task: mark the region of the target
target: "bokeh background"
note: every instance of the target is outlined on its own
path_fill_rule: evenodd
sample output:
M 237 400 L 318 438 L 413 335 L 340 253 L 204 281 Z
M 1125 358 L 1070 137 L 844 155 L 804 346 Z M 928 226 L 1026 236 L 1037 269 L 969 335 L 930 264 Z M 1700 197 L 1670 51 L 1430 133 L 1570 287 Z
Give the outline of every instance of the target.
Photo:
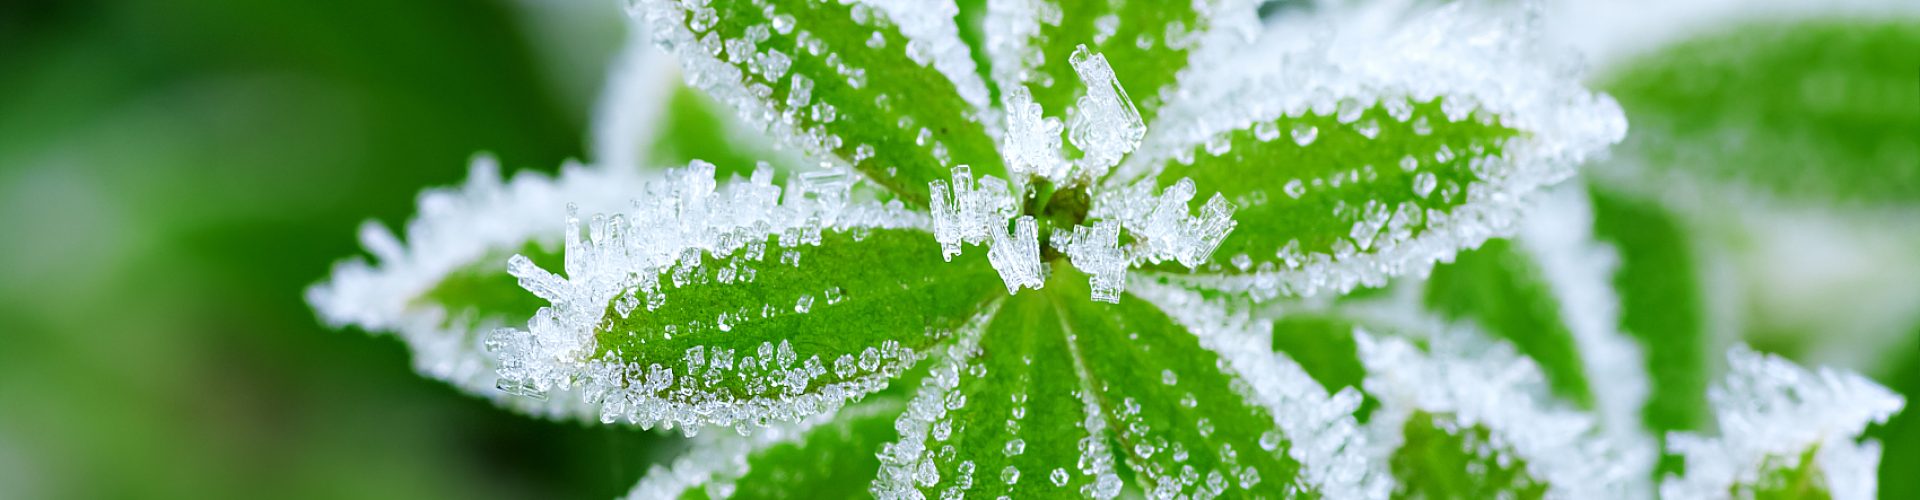
M 0 498 L 608 498 L 626 491 L 650 465 L 678 450 L 678 439 L 633 430 L 541 421 L 512 414 L 413 373 L 404 348 L 396 339 L 323 328 L 301 298 L 303 288 L 324 276 L 333 260 L 358 252 L 353 229 L 368 217 L 396 227 L 410 215 L 419 188 L 460 182 L 471 154 L 490 151 L 511 169 L 549 169 L 584 154 L 585 128 L 607 64 L 625 35 L 615 0 L 7 0 L 0 2 L 0 488 Z M 1919 466 L 1911 425 L 1874 433 L 1910 446 L 1890 449 L 1883 495 L 1913 495 Z M 1895 343 L 1870 374 L 1913 397 L 1920 345 Z
M 583 154 L 584 130 L 606 65 L 624 38 L 623 14 L 612 0 L 0 0 L 0 250 L 0 480 L 0 498 L 610 498 L 626 491 L 672 443 L 650 433 L 538 421 L 505 412 L 414 373 L 398 340 L 324 328 L 301 298 L 304 287 L 324 277 L 333 261 L 358 252 L 354 228 L 369 216 L 395 227 L 411 214 L 418 189 L 461 181 L 471 154 L 490 150 L 510 168 L 551 169 Z

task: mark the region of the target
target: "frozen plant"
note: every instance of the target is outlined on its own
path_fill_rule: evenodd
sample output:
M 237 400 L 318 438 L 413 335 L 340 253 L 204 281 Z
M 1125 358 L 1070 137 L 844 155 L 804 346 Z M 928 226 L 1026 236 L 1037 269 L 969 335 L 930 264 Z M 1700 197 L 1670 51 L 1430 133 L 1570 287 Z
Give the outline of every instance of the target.
M 1623 260 L 1576 171 L 1625 138 L 1628 120 L 1613 98 L 1585 87 L 1573 53 L 1546 38 L 1528 9 L 1475 3 L 1330 5 L 1260 17 L 1258 1 L 1124 2 L 833 0 L 640 0 L 631 7 L 636 29 L 675 59 L 685 88 L 657 75 L 674 71 L 637 45 L 615 75 L 597 136 L 599 165 L 505 182 L 484 157 L 464 188 L 426 192 L 404 243 L 375 224 L 361 232 L 377 263 L 347 260 L 308 296 L 329 323 L 400 333 L 426 374 L 533 414 L 680 431 L 696 440 L 684 457 L 648 473 L 632 496 L 1099 497 L 1422 497 L 1689 498 L 1764 491 L 1777 473 L 1818 475 L 1835 496 L 1869 495 L 1877 445 L 1855 441 L 1868 420 L 1885 421 L 1904 401 L 1860 377 L 1802 368 L 1735 348 L 1729 382 L 1711 393 L 1725 436 L 1715 439 L 1648 417 L 1659 393 L 1647 342 L 1627 332 L 1614 282 Z M 716 123 L 723 145 L 706 150 L 674 143 L 676 127 Z M 1684 476 L 1659 466 L 1663 454 L 1685 460 Z M 1797 431 L 1786 418 L 1826 423 Z

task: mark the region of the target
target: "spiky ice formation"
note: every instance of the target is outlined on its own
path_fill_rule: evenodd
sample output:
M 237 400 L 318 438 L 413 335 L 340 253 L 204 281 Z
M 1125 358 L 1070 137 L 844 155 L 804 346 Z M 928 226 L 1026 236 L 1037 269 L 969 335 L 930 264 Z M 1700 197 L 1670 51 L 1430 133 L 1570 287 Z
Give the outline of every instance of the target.
M 1471 330 L 1442 330 L 1429 338 L 1426 351 L 1403 338 L 1379 337 L 1357 327 L 1355 334 L 1361 359 L 1367 370 L 1365 390 L 1383 403 L 1369 423 L 1380 437 L 1398 438 L 1408 419 L 1417 411 L 1447 415 L 1460 425 L 1485 427 L 1495 453 L 1508 453 L 1525 462 L 1527 474 L 1547 485 L 1549 496 L 1575 498 L 1629 498 L 1645 492 L 1636 489 L 1646 471 L 1636 465 L 1643 462 L 1635 442 L 1618 442 L 1601 433 L 1593 417 L 1549 401 L 1545 378 L 1532 360 L 1519 356 L 1505 343 L 1493 343 Z M 1387 451 L 1399 447 L 1397 443 L 1382 443 Z
M 595 332 L 610 311 L 625 316 L 645 304 L 650 310 L 666 298 L 661 288 L 711 280 L 727 283 L 753 281 L 751 270 L 732 265 L 704 270 L 701 258 L 755 260 L 776 251 L 821 245 L 823 232 L 928 227 L 926 217 L 895 203 L 849 201 L 852 174 L 842 171 L 799 176 L 784 190 L 771 184 L 772 172 L 764 167 L 748 178 L 717 188 L 712 164 L 696 161 L 687 168 L 669 172 L 665 180 L 649 183 L 628 213 L 592 216 L 585 234 L 576 215 L 566 216 L 564 276 L 535 266 L 521 256 L 510 262 L 510 271 L 528 291 L 552 304 L 539 310 L 525 330 L 497 329 L 486 344 L 500 359 L 500 386 L 527 395 L 578 388 L 587 402 L 600 406 L 602 420 L 666 426 L 727 425 L 745 421 L 792 420 L 835 408 L 847 400 L 884 386 L 887 378 L 918 358 L 918 353 L 892 343 L 870 348 L 858 359 L 835 360 L 831 377 L 821 359 L 798 360 L 788 343 L 761 342 L 757 352 L 741 352 L 738 366 L 732 350 L 705 352 L 697 347 L 686 352 L 685 367 L 629 363 L 599 352 Z M 728 377 L 751 379 L 744 397 L 724 397 L 703 392 L 698 388 Z M 731 322 L 750 318 L 722 313 L 711 325 L 689 325 L 725 332 Z M 822 390 L 802 394 L 795 390 L 823 377 L 830 383 Z M 827 290 L 824 301 L 835 302 L 834 290 Z M 804 303 L 789 306 L 804 314 Z
M 1136 242 L 1130 246 L 1130 257 L 1136 265 L 1172 261 L 1191 269 L 1204 264 L 1219 245 L 1237 225 L 1233 218 L 1234 206 L 1216 192 L 1201 208 L 1197 215 L 1190 213 L 1189 204 L 1196 193 L 1196 185 L 1189 179 L 1182 179 L 1153 196 L 1151 181 L 1145 181 L 1125 187 L 1106 190 L 1097 195 L 1089 215 L 1095 218 L 1119 221 Z
M 544 401 L 510 397 L 495 388 L 495 360 L 484 352 L 485 332 L 505 325 L 495 311 L 448 310 L 441 304 L 420 298 L 457 270 L 476 264 L 489 257 L 520 250 L 529 244 L 557 244 L 566 207 L 572 202 L 598 210 L 617 208 L 645 183 L 643 174 L 631 169 L 597 169 L 569 163 L 557 177 L 526 171 L 504 182 L 497 161 L 489 156 L 474 157 L 466 184 L 455 188 L 425 190 L 418 199 L 418 215 L 406 224 L 404 242 L 385 227 L 370 221 L 361 226 L 359 239 L 375 260 L 350 259 L 335 265 L 329 279 L 306 290 L 306 299 L 330 326 L 352 326 L 373 332 L 393 332 L 409 345 L 417 371 L 513 408 L 539 415 L 558 417 L 591 413 L 576 400 L 562 399 Z
M 932 222 L 935 238 L 941 245 L 943 258 L 950 260 L 961 253 L 963 245 L 987 245 L 991 265 L 997 270 L 1011 293 L 1023 287 L 1038 289 L 1044 281 L 1044 269 L 1040 259 L 1037 221 L 1031 215 L 1015 218 L 1017 200 L 1006 180 L 986 175 L 976 182 L 968 166 L 963 165 L 952 169 L 952 182 L 936 181 L 930 184 Z
M 1732 491 L 1760 486 L 1771 465 L 1791 469 L 1801 466 L 1801 457 L 1812 450 L 1815 470 L 1827 480 L 1822 485 L 1834 499 L 1872 499 L 1876 495 L 1879 442 L 1858 439 L 1870 423 L 1883 423 L 1906 405 L 1902 397 L 1859 375 L 1826 368 L 1807 370 L 1777 356 L 1755 352 L 1744 346 L 1736 346 L 1727 354 L 1728 372 L 1724 380 L 1708 392 L 1720 433 L 1717 439 L 1690 433 L 1670 433 L 1669 448 L 1685 457 L 1685 475 L 1664 479 L 1659 490 L 1663 499 L 1702 499 L 1726 497 Z
M 1138 146 L 1146 131 L 1146 125 L 1104 55 L 1094 53 L 1081 44 L 1068 59 L 1086 87 L 1086 93 L 1079 97 L 1069 120 L 1069 140 L 1085 154 L 1077 163 L 1082 175 L 1094 179 L 1102 178 L 1110 168 L 1117 164 Z

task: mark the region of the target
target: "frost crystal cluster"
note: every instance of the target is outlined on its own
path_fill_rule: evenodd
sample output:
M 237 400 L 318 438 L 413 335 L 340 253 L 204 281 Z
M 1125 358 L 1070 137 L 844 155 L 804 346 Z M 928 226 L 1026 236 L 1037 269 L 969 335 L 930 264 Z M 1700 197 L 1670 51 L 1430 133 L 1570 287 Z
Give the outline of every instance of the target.
M 1531 10 L 1501 2 L 1372 2 L 1262 11 L 1254 0 L 1142 1 L 636 0 L 630 9 L 638 39 L 613 76 L 595 134 L 597 164 L 505 180 L 484 156 L 463 188 L 427 191 L 403 241 L 373 224 L 361 236 L 374 261 L 346 260 L 307 297 L 329 324 L 399 332 L 424 372 L 512 408 L 551 417 L 682 431 L 692 449 L 640 480 L 634 498 L 766 496 L 1201 498 L 1714 498 L 1812 484 L 1839 498 L 1871 497 L 1879 446 L 1858 436 L 1904 407 L 1902 398 L 1860 377 L 1735 348 L 1722 385 L 1678 396 L 1658 334 L 1631 288 L 1649 253 L 1620 234 L 1616 200 L 1570 178 L 1626 136 L 1626 118 L 1612 97 L 1586 88 L 1574 54 L 1543 36 Z M 1666 417 L 1689 399 L 1710 399 L 1717 426 Z

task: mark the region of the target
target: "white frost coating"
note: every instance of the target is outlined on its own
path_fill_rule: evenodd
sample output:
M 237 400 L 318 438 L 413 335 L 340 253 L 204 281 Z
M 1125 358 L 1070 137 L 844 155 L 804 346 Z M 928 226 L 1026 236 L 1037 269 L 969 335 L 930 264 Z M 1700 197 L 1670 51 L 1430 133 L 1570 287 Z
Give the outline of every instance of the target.
M 936 181 L 930 182 L 932 226 L 935 237 L 942 247 L 942 257 L 949 261 L 961 253 L 962 245 L 988 244 L 990 264 L 997 270 L 1011 293 L 1023 287 L 1038 289 L 1044 282 L 1044 269 L 1039 257 L 1037 222 L 1032 216 L 1021 216 L 1009 233 L 1009 222 L 1014 220 L 1018 202 L 1006 180 L 991 176 L 983 176 L 976 185 L 969 166 L 961 165 L 952 170 L 952 182 Z
M 1822 368 L 1811 371 L 1778 357 L 1735 346 L 1727 355 L 1729 373 L 1723 381 L 1710 389 L 1707 397 L 1714 410 L 1721 437 L 1713 438 L 1678 431 L 1669 435 L 1669 448 L 1685 456 L 1686 476 L 1665 478 L 1660 487 L 1661 497 L 1672 499 L 1724 498 L 1734 485 L 1757 485 L 1766 471 L 1761 470 L 1769 460 L 1784 467 L 1797 467 L 1802 454 L 1818 446 L 1814 467 L 1826 478 L 1825 487 L 1834 499 L 1871 499 L 1877 496 L 1876 472 L 1881 449 L 1877 440 L 1857 441 L 1869 423 L 1883 423 L 1905 406 L 1904 398 L 1857 374 Z
M 1202 206 L 1198 215 L 1191 214 L 1188 207 L 1197 190 L 1192 179 L 1182 178 L 1156 196 L 1152 194 L 1153 180 L 1145 180 L 1128 186 L 1099 190 L 1089 214 L 1093 218 L 1118 220 L 1136 241 L 1128 246 L 1130 258 L 1136 265 L 1173 261 L 1192 270 L 1206 263 L 1218 246 L 1238 224 L 1231 218 L 1235 207 L 1217 192 Z
M 647 41 L 644 22 L 628 22 L 628 40 L 617 59 L 611 63 L 593 120 L 592 140 L 593 158 L 596 164 L 605 168 L 638 169 L 646 162 L 645 154 L 659 135 L 660 118 L 666 115 L 673 93 L 680 85 L 678 62 Z
M 1005 101 L 1007 128 L 1001 144 L 1001 151 L 1006 160 L 1007 170 L 1018 182 L 1029 176 L 1037 176 L 1059 183 L 1067 181 L 1072 166 L 1062 156 L 1061 142 L 1063 126 L 1058 118 L 1044 117 L 1042 107 L 1033 101 L 1031 93 L 1024 84 L 1011 88 L 1005 95 Z
M 872 399 L 836 412 L 817 415 L 795 423 L 784 423 L 768 426 L 760 432 L 749 435 L 730 433 L 707 433 L 695 438 L 690 448 L 668 465 L 654 465 L 624 498 L 635 500 L 650 500 L 682 497 L 687 492 L 702 488 L 710 498 L 727 498 L 737 489 L 735 482 L 751 472 L 751 455 L 776 446 L 802 442 L 813 432 L 827 432 L 829 428 L 849 421 L 898 412 L 904 407 L 899 399 Z
M 1193 333 L 1205 348 L 1219 355 L 1226 364 L 1221 368 L 1246 383 L 1244 397 L 1267 408 L 1289 444 L 1287 451 L 1290 457 L 1302 465 L 1301 476 L 1321 496 L 1328 498 L 1387 498 L 1392 486 L 1391 477 L 1379 461 L 1369 458 L 1369 440 L 1353 416 L 1363 397 L 1351 387 L 1331 396 L 1296 363 L 1287 357 L 1274 355 L 1271 345 L 1272 321 L 1230 312 L 1221 306 L 1205 300 L 1197 293 L 1144 280 L 1136 281 L 1139 296 L 1165 311 L 1170 318 Z
M 1481 181 L 1466 187 L 1467 202 L 1449 211 L 1408 212 L 1426 222 L 1419 234 L 1373 223 L 1354 232 L 1369 237 L 1385 233 L 1394 236 L 1333 255 L 1277 252 L 1277 263 L 1252 272 L 1165 277 L 1185 284 L 1248 293 L 1257 298 L 1345 291 L 1359 285 L 1380 286 L 1391 275 L 1426 273 L 1435 261 L 1450 259 L 1459 248 L 1471 248 L 1491 237 L 1509 235 L 1529 193 L 1571 176 L 1576 165 L 1595 157 L 1624 136 L 1627 125 L 1615 101 L 1581 87 L 1577 69 L 1566 66 L 1569 54 L 1545 46 L 1519 15 L 1483 16 L 1456 3 L 1410 16 L 1379 33 L 1357 28 L 1333 34 L 1333 43 L 1315 43 L 1303 48 L 1276 44 L 1247 52 L 1245 60 L 1223 66 L 1237 73 L 1193 80 L 1163 112 L 1141 147 L 1105 184 L 1118 187 L 1155 174 L 1164 166 L 1232 133 L 1260 132 L 1254 125 L 1313 111 L 1333 113 L 1343 100 L 1391 105 L 1443 97 L 1454 103 L 1469 103 L 1522 133 L 1505 143 L 1502 156 L 1485 158 L 1473 167 Z M 1386 220 L 1395 207 L 1362 210 Z M 1343 27 L 1354 22 L 1337 17 L 1313 20 Z M 1460 106 L 1448 111 L 1466 117 L 1476 107 Z
M 1611 283 L 1620 260 L 1613 248 L 1593 239 L 1594 216 L 1585 186 L 1577 182 L 1557 187 L 1541 199 L 1542 203 L 1522 222 L 1516 242 L 1537 266 L 1559 305 L 1558 310 L 1575 343 L 1583 371 L 1599 413 L 1601 431 L 1617 442 L 1637 444 L 1629 449 L 1643 452 L 1624 454 L 1622 466 L 1644 471 L 1635 477 L 1648 477 L 1656 458 L 1651 451 L 1658 448 L 1642 424 L 1642 411 L 1651 390 L 1641 346 L 1619 329 L 1619 298 Z M 1652 484 L 1635 485 L 1635 496 L 1650 496 Z
M 992 136 L 1000 135 L 996 111 L 992 108 L 987 87 L 971 55 L 971 49 L 960 37 L 956 20 L 960 11 L 953 0 L 857 0 L 883 12 L 898 28 L 901 34 L 908 39 L 907 55 L 925 54 L 926 61 L 916 58 L 916 63 L 930 64 L 953 83 L 963 100 L 974 107 L 975 120 L 983 124 Z
M 956 339 L 928 362 L 933 363 L 915 395 L 894 423 L 900 437 L 896 442 L 885 444 L 877 454 L 882 465 L 869 490 L 878 498 L 923 498 L 918 489 L 936 487 L 942 481 L 935 461 L 935 450 L 930 449 L 928 439 L 936 422 L 943 420 L 951 404 L 964 405 L 964 397 L 949 397 L 960 382 L 962 373 L 981 353 L 979 343 L 987 325 L 1000 306 L 997 300 L 969 321 L 960 331 Z
M 831 168 L 860 165 L 872 159 L 871 144 L 856 144 L 851 158 L 838 155 L 848 140 L 828 130 L 828 125 L 842 118 L 838 110 L 841 106 L 811 92 L 816 78 L 837 78 L 857 89 L 866 86 L 867 70 L 846 64 L 836 52 L 865 48 L 831 46 L 795 23 L 791 14 L 779 12 L 784 5 L 761 4 L 765 22 L 748 27 L 741 38 L 724 40 L 714 31 L 720 13 L 709 1 L 639 0 L 631 12 L 644 17 L 655 44 L 678 56 L 687 85 L 702 90 L 725 107 L 734 109 L 746 124 L 766 130 L 779 143 L 798 150 L 811 159 Z M 912 61 L 936 69 L 953 82 L 961 97 L 975 108 L 971 118 L 996 136 L 1000 125 L 964 43 L 959 38 L 951 16 L 958 10 L 950 0 L 937 4 L 891 0 L 864 0 L 852 6 L 854 22 L 877 29 L 896 29 L 909 40 L 905 47 L 882 45 L 879 50 L 903 50 Z M 794 58 L 819 58 L 837 74 L 830 75 L 787 74 Z M 758 44 L 776 35 L 795 39 L 795 53 L 789 54 L 773 49 L 761 50 Z M 944 145 L 936 141 L 918 145 L 943 164 L 949 161 Z M 784 101 L 773 97 L 777 89 L 787 91 Z M 890 96 L 894 100 L 907 100 L 914 96 Z M 877 168 L 858 169 L 863 175 Z
M 850 232 L 884 228 L 927 228 L 925 215 L 906 210 L 898 201 L 883 204 L 849 201 L 850 173 L 796 177 L 785 190 L 771 184 L 772 170 L 762 167 L 750 177 L 716 190 L 713 165 L 695 160 L 688 168 L 668 172 L 665 180 L 648 183 L 627 213 L 592 216 L 588 235 L 572 212 L 566 216 L 564 277 L 539 268 L 520 255 L 509 261 L 509 270 L 527 290 L 553 304 L 537 311 L 526 330 L 496 329 L 486 344 L 499 358 L 500 388 L 532 396 L 579 387 L 583 401 L 600 406 L 602 422 L 622 420 L 645 427 L 678 425 L 691 434 L 698 425 L 741 425 L 777 420 L 790 421 L 835 409 L 845 402 L 885 386 L 886 380 L 917 359 L 920 354 L 890 341 L 863 353 L 860 360 L 800 360 L 784 340 L 778 347 L 764 342 L 757 353 L 741 353 L 738 368 L 732 350 L 689 349 L 684 363 L 623 363 L 618 352 L 597 356 L 596 327 L 605 321 L 610 304 L 617 314 L 629 315 L 638 307 L 656 308 L 666 300 L 663 283 L 752 281 L 751 263 L 788 248 L 820 244 L 823 231 Z M 786 307 L 768 304 L 763 312 L 722 313 L 713 323 L 681 326 L 727 332 L 734 323 L 777 314 Z M 738 377 L 747 385 L 742 396 L 709 390 L 728 377 Z M 840 300 L 836 288 L 823 291 L 827 304 Z M 703 254 L 728 263 L 704 267 Z M 670 337 L 678 327 L 669 324 L 664 334 Z
M 1636 489 L 1646 471 L 1625 458 L 1641 452 L 1632 448 L 1642 443 L 1616 441 L 1602 434 L 1592 416 L 1553 403 L 1544 377 L 1532 360 L 1516 354 L 1508 344 L 1490 341 L 1471 330 L 1440 331 L 1428 338 L 1431 352 L 1425 352 L 1402 338 L 1376 338 L 1363 328 L 1355 328 L 1359 354 L 1368 374 L 1363 386 L 1383 404 L 1368 423 L 1382 440 L 1384 455 L 1399 445 L 1406 422 L 1416 410 L 1448 416 L 1463 426 L 1481 426 L 1488 429 L 1492 446 L 1525 461 L 1527 474 L 1547 486 L 1551 498 L 1631 498 L 1645 493 Z
M 1077 170 L 1083 175 L 1093 179 L 1101 178 L 1139 145 L 1146 131 L 1146 127 L 1137 109 L 1103 55 L 1091 52 L 1082 44 L 1071 54 L 1069 61 L 1085 86 L 1085 93 L 1078 98 L 1069 118 L 1069 140 L 1084 153 L 1077 163 Z
M 418 299 L 455 271 L 482 262 L 489 257 L 517 251 L 530 242 L 557 244 L 568 202 L 598 210 L 620 207 L 645 183 L 638 169 L 596 168 L 568 164 L 557 178 L 526 171 L 503 183 L 496 159 L 477 155 L 463 187 L 425 190 L 419 195 L 417 216 L 406 224 L 405 243 L 380 224 L 369 221 L 360 228 L 362 243 L 374 257 L 373 263 L 357 258 L 336 263 L 328 280 L 308 288 L 305 298 L 331 327 L 353 326 L 372 332 L 395 332 L 412 350 L 415 368 L 425 375 L 528 413 L 550 417 L 591 416 L 591 409 L 570 397 L 544 401 L 511 397 L 495 388 L 495 360 L 484 351 L 486 332 L 506 325 L 496 316 L 473 316 L 467 311 L 449 311 L 439 304 Z

